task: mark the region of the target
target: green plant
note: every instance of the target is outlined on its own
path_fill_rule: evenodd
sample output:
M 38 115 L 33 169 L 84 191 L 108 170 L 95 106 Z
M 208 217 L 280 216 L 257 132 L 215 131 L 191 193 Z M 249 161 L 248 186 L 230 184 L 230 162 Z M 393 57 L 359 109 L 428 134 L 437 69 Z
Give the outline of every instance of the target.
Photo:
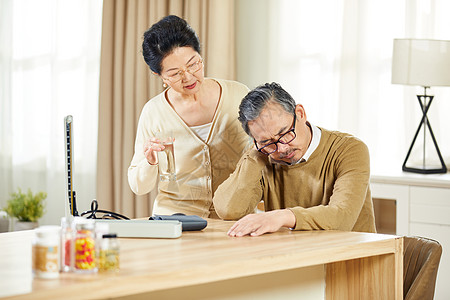
M 27 193 L 23 193 L 19 187 L 18 192 L 12 193 L 11 194 L 10 200 L 7 201 L 7 206 L 3 209 L 12 217 L 16 217 L 19 221 L 30 222 L 35 222 L 44 215 L 44 211 L 45 205 L 44 201 L 47 197 L 47 193 L 43 192 L 39 192 L 33 195 L 33 194 L 29 188 Z

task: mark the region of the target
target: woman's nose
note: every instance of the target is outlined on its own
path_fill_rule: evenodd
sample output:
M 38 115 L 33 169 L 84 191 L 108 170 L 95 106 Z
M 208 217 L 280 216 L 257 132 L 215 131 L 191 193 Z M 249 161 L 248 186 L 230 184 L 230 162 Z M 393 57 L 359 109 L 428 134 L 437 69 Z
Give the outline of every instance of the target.
M 187 81 L 193 76 L 195 76 L 186 70 L 185 69 L 181 75 L 183 80 L 183 81 Z

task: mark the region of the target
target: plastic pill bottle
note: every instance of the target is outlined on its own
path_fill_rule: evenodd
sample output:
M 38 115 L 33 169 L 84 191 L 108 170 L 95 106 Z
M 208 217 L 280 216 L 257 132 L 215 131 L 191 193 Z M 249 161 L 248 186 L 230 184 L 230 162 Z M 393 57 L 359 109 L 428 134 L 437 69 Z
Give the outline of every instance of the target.
M 73 233 L 74 237 L 72 247 L 73 262 L 74 266 L 73 270 L 78 273 L 90 273 L 97 272 L 97 265 L 95 256 L 96 252 L 95 224 L 95 221 L 91 219 L 86 219 L 78 217 L 74 219 L 74 225 L 73 223 L 74 231 Z
M 47 226 L 42 226 L 36 229 L 35 232 L 36 237 L 33 246 L 33 268 L 35 277 L 40 278 L 51 279 L 59 277 L 60 241 L 60 227 L 49 225 Z

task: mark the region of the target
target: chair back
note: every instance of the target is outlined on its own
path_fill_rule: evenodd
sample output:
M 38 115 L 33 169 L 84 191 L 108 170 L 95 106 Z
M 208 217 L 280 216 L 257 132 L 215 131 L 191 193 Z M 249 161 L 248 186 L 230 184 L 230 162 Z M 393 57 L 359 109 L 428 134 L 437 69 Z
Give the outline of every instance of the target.
M 442 246 L 437 241 L 421 237 L 404 237 L 404 262 L 403 273 L 404 281 L 403 292 L 405 300 L 432 300 L 434 296 L 437 273 L 442 252 Z

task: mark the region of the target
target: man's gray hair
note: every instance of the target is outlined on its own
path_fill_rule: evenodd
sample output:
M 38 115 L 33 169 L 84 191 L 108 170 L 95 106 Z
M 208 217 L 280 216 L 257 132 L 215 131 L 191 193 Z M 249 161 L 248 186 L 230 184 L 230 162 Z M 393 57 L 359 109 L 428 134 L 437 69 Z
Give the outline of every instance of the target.
M 241 123 L 244 130 L 250 137 L 251 135 L 248 126 L 248 122 L 257 119 L 267 103 L 272 102 L 280 104 L 283 109 L 290 114 L 295 115 L 295 108 L 296 104 L 295 101 L 290 94 L 283 89 L 278 83 L 273 82 L 261 85 L 250 91 L 243 99 L 239 107 L 239 115 L 238 119 Z

